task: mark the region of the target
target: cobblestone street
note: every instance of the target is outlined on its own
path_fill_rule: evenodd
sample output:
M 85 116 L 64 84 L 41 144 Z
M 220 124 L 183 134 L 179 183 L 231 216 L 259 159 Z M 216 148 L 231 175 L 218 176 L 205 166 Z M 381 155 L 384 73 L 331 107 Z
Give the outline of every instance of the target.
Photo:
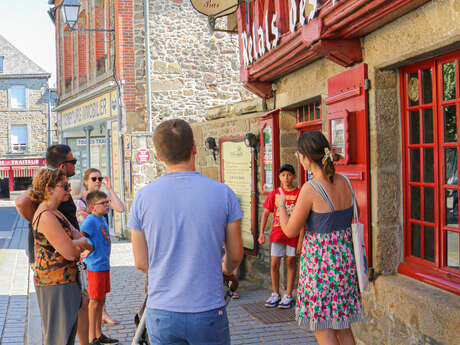
M 42 345 L 41 332 L 41 322 L 34 287 L 32 281 L 32 272 L 28 268 L 28 263 L 25 251 L 27 235 L 27 224 L 21 217 L 14 217 L 10 223 L 11 229 L 2 229 L 4 238 L 3 247 L 0 251 L 0 275 L 2 279 L 0 286 L 0 345 Z M 107 297 L 107 310 L 113 319 L 120 321 L 118 325 L 110 326 L 104 325 L 104 333 L 120 340 L 120 344 L 125 345 L 131 344 L 135 330 L 133 319 L 144 298 L 145 275 L 134 268 L 132 250 L 130 242 L 114 242 L 112 247 L 111 264 L 111 292 Z M 243 282 L 239 292 L 241 299 L 231 301 L 228 308 L 232 341 L 233 345 L 247 344 L 251 345 L 264 344 L 297 345 L 303 344 L 312 345 L 317 343 L 312 333 L 298 329 L 294 321 L 268 324 L 264 324 L 249 315 L 241 306 L 245 304 L 257 302 L 263 303 L 264 299 L 271 293 L 267 290 L 250 288 Z

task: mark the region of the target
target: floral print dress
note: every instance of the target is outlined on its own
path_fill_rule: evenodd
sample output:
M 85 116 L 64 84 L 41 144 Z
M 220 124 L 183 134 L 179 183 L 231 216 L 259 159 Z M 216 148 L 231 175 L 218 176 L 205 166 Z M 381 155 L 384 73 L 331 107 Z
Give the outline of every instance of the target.
M 351 226 L 353 211 L 352 207 L 341 210 L 335 210 L 332 202 L 325 190 L 317 179 L 309 182 L 315 190 L 331 206 L 331 211 L 326 213 L 319 213 L 311 211 L 307 221 L 300 263 L 299 282 L 297 294 L 296 319 L 299 326 L 313 330 L 329 329 L 342 329 L 349 328 L 352 322 L 361 321 L 361 303 L 353 250 Z

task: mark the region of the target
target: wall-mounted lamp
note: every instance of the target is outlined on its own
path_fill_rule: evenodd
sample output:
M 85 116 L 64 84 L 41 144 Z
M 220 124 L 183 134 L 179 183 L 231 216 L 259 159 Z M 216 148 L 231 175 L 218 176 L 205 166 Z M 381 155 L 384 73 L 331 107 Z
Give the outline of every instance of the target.
M 250 133 L 246 133 L 244 140 L 246 146 L 250 147 L 255 150 L 257 147 L 258 143 L 258 139 L 256 135 L 252 133 L 248 132 Z
M 62 4 L 63 12 L 64 12 L 65 22 L 71 31 L 101 31 L 114 32 L 114 29 L 94 29 L 76 28 L 74 27 L 78 20 L 80 9 L 80 4 L 78 0 L 64 0 Z
M 206 149 L 211 150 L 212 150 L 214 160 L 216 161 L 216 155 L 218 151 L 218 149 L 217 144 L 215 138 L 211 137 L 207 137 L 205 140 L 205 145 Z

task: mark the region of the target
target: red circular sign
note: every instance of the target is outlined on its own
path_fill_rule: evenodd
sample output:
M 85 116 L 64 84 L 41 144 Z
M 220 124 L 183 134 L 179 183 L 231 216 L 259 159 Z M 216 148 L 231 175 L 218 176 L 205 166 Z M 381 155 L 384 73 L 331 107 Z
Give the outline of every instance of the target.
M 136 158 L 139 163 L 144 164 L 142 163 L 147 163 L 150 159 L 150 154 L 148 150 L 146 149 L 139 149 L 136 153 Z

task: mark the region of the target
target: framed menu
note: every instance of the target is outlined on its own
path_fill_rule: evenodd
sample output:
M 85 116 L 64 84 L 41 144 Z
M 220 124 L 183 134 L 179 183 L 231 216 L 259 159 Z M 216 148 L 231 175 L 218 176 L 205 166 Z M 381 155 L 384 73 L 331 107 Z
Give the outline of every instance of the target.
M 346 110 L 336 113 L 328 114 L 327 118 L 328 122 L 328 132 L 329 140 L 331 147 L 332 151 L 344 157 L 336 163 L 339 164 L 346 164 L 350 163 L 349 144 L 349 112 Z
M 279 110 L 277 109 L 261 116 L 259 133 L 260 139 L 260 163 L 261 189 L 262 193 L 267 194 L 279 186 L 278 174 L 279 168 L 279 118 L 278 120 Z

